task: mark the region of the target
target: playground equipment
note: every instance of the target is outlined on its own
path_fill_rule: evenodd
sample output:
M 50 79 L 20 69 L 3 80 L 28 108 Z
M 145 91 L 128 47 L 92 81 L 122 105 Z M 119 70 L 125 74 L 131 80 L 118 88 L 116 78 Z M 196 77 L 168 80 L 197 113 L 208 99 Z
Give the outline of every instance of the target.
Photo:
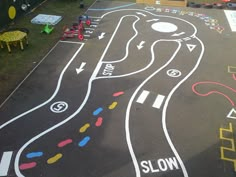
M 47 23 L 42 30 L 41 33 L 44 33 L 49 34 L 53 31 L 54 27 L 50 27 Z
M 63 36 L 60 38 L 63 40 L 66 38 L 74 38 L 75 36 L 79 37 L 77 38 L 82 41 L 84 39 L 84 35 L 83 34 L 84 28 L 83 23 L 78 23 L 80 24 L 73 24 L 71 28 L 65 27 L 64 26 L 63 32 Z
M 80 24 L 80 22 L 84 23 L 85 21 L 86 25 L 90 26 L 91 25 L 91 21 L 89 17 L 87 16 L 89 15 L 81 15 L 83 16 L 79 16 L 78 20 Z
M 85 29 L 84 27 L 84 23 L 88 26 L 90 26 L 91 22 L 91 21 L 87 15 L 82 15 L 84 16 L 79 16 L 78 19 L 78 23 L 74 23 L 73 22 L 72 27 L 69 28 L 65 26 L 63 29 L 63 36 L 60 38 L 63 40 L 66 38 L 74 38 L 76 35 L 80 41 L 84 40 L 84 35 L 83 33 Z

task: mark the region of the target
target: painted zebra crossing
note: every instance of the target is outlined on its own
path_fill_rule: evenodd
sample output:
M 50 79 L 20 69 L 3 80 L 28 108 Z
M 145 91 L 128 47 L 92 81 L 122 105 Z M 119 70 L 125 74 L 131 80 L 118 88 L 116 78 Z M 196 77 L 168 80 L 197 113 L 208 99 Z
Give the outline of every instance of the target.
M 140 104 L 144 104 L 148 97 L 152 97 L 153 99 L 153 93 L 150 94 L 150 91 L 144 90 L 143 90 L 137 99 L 136 102 Z M 160 94 L 157 94 L 153 103 L 152 106 L 154 108 L 160 109 L 165 99 L 165 96 Z

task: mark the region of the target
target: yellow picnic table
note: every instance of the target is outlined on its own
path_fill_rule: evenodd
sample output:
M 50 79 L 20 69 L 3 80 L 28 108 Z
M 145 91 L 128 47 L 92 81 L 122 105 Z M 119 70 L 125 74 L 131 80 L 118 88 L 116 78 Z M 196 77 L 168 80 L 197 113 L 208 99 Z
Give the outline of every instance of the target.
M 27 33 L 21 31 L 15 30 L 17 31 L 9 31 L 5 32 L 2 34 L 0 34 L 0 47 L 3 48 L 3 43 L 5 43 L 8 49 L 8 52 L 11 52 L 11 49 L 10 44 L 17 44 L 18 41 L 20 44 L 20 45 L 21 50 L 24 50 L 23 40 L 25 40 L 27 45 L 28 45 Z

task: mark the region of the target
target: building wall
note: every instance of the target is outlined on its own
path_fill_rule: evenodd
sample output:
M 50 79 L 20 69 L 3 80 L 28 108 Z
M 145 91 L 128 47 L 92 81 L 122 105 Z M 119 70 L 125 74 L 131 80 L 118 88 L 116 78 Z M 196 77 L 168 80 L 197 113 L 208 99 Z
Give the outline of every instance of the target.
M 43 1 L 44 0 L 0 0 L 0 28 L 2 28 L 17 18 L 23 15 L 23 14 L 28 12 L 33 8 Z M 26 10 L 22 10 L 22 5 L 25 4 L 27 8 Z

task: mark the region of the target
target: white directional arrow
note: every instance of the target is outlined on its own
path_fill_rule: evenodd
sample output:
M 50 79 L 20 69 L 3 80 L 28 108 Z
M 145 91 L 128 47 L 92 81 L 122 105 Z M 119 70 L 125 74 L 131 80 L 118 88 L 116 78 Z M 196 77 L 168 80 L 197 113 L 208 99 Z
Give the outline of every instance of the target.
M 233 107 L 227 116 L 227 118 L 229 118 L 236 119 L 236 111 Z
M 86 62 L 82 62 L 79 68 L 76 68 L 76 72 L 77 74 L 81 73 L 84 69 L 83 69 L 86 64 Z
M 186 44 L 190 52 L 192 52 L 196 46 L 197 45 L 190 44 Z
M 160 19 L 153 19 L 149 20 L 146 20 L 146 22 L 150 22 L 157 21 Z
M 182 33 L 176 33 L 171 36 L 180 36 L 186 33 L 184 32 L 180 32 Z
M 136 14 L 141 15 L 145 17 L 146 17 L 146 15 L 140 12 L 136 12 Z
M 139 49 L 143 48 L 143 46 L 145 42 L 146 41 L 141 41 L 139 45 L 137 45 L 138 50 L 141 50 Z
M 105 34 L 103 31 L 100 35 L 101 36 L 98 36 L 99 41 L 100 40 L 104 38 Z

